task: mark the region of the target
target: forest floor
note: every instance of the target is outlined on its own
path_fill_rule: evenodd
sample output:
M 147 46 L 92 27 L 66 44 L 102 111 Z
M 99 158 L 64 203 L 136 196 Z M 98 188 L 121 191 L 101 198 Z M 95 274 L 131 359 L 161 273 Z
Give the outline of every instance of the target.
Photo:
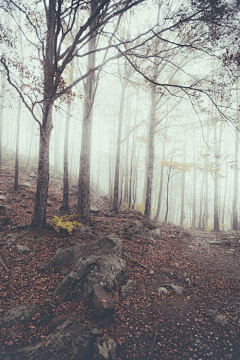
M 34 205 L 34 196 L 36 188 L 36 177 L 32 171 L 20 174 L 20 187 L 18 192 L 13 191 L 14 170 L 9 159 L 3 165 L 0 177 L 0 201 L 5 207 L 5 214 L 0 216 L 0 252 L 6 268 L 0 264 L 0 315 L 4 314 L 13 306 L 30 302 L 38 303 L 43 309 L 43 315 L 34 317 L 27 324 L 1 330 L 0 349 L 6 349 L 25 345 L 43 339 L 49 333 L 49 321 L 58 314 L 79 314 L 83 322 L 99 328 L 107 336 L 112 338 L 120 345 L 118 360 L 133 359 L 165 360 L 178 359 L 217 359 L 240 359 L 240 259 L 239 234 L 235 232 L 210 232 L 190 229 L 183 231 L 178 227 L 164 223 L 160 224 L 162 236 L 154 243 L 134 233 L 134 222 L 142 218 L 138 212 L 124 212 L 110 217 L 105 205 L 97 214 L 92 216 L 91 235 L 80 227 L 70 235 L 58 233 L 54 230 L 33 230 L 25 226 L 30 223 Z M 38 274 L 36 267 L 44 261 L 52 257 L 57 249 L 72 246 L 79 238 L 84 242 L 94 242 L 101 234 L 117 234 L 123 240 L 124 256 L 129 268 L 129 278 L 136 280 L 138 288 L 133 295 L 125 299 L 119 298 L 119 287 L 110 293 L 115 302 L 114 316 L 96 321 L 89 306 L 89 300 L 79 301 L 62 301 L 52 293 L 65 273 Z M 61 205 L 61 178 L 51 178 L 47 214 L 49 220 L 55 215 L 60 216 L 56 209 Z M 19 255 L 16 251 L 16 244 L 27 245 L 32 251 L 27 255 Z M 96 193 L 92 193 L 92 202 L 98 206 L 104 203 Z M 71 209 L 76 201 L 76 194 L 71 190 L 70 195 Z

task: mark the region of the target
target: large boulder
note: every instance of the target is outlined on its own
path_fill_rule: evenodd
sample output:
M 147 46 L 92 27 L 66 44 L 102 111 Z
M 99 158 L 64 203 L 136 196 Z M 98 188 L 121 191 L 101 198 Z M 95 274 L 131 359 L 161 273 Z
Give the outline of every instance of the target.
M 118 285 L 128 277 L 128 270 L 125 261 L 119 257 L 104 255 L 92 255 L 79 258 L 78 262 L 74 266 L 72 270 L 64 277 L 55 291 L 55 293 L 65 300 L 78 299 L 84 299 L 93 293 L 93 284 L 100 283 L 108 292 Z
M 42 310 L 40 306 L 36 304 L 32 304 L 31 303 L 27 304 L 17 305 L 12 308 L 4 315 L 0 318 L 0 329 L 2 328 L 6 328 L 10 327 L 14 325 L 21 325 L 31 320 L 37 313 L 41 314 Z
M 0 350 L 0 359 L 3 360 L 81 360 L 112 360 L 116 359 L 117 345 L 114 340 L 108 338 L 104 338 L 102 332 L 99 330 L 78 322 L 71 317 L 56 328 L 54 332 L 49 335 L 39 343 L 18 349 L 6 350 Z
M 123 245 L 121 239 L 115 235 L 107 235 L 99 238 L 96 242 L 92 243 L 84 244 L 79 244 L 65 249 L 59 252 L 59 251 L 49 260 L 39 265 L 37 269 L 40 272 L 50 272 L 53 270 L 58 271 L 64 267 L 68 267 L 72 265 L 77 263 L 79 258 L 82 257 L 92 255 L 108 255 L 122 257 L 122 249 Z

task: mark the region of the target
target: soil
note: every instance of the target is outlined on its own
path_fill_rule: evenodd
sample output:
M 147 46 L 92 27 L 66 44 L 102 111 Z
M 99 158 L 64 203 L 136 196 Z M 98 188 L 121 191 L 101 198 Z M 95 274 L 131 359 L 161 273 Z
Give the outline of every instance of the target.
M 0 348 L 4 349 L 22 346 L 38 341 L 49 334 L 49 321 L 58 314 L 77 314 L 82 317 L 82 321 L 100 329 L 119 344 L 118 360 L 132 359 L 167 360 L 240 359 L 240 252 L 238 232 L 212 232 L 190 229 L 184 230 L 171 224 L 162 224 L 151 223 L 152 227 L 161 226 L 161 238 L 155 238 L 155 242 L 145 236 L 135 234 L 135 220 L 141 220 L 141 214 L 133 211 L 112 214 L 108 212 L 106 200 L 92 190 L 92 201 L 100 210 L 98 214 L 93 214 L 88 228 L 78 225 L 71 235 L 62 229 L 59 233 L 52 228 L 39 230 L 29 228 L 33 211 L 36 180 L 31 170 L 24 173 L 20 172 L 20 187 L 18 192 L 13 192 L 13 161 L 9 155 L 5 160 L 0 176 L 1 195 L 7 198 L 0 201 L 5 207 L 5 214 L 0 215 L 0 252 L 2 261 L 0 276 L 0 315 L 5 314 L 13 305 L 31 302 L 39 304 L 43 309 L 43 314 L 32 318 L 27 324 L 1 330 Z M 100 320 L 95 318 L 89 306 L 89 301 L 62 301 L 52 293 L 68 270 L 49 274 L 40 274 L 35 270 L 39 264 L 52 257 L 56 250 L 73 245 L 76 241 L 93 242 L 102 234 L 116 234 L 122 239 L 124 246 L 124 258 L 128 265 L 130 274 L 129 278 L 136 280 L 138 288 L 133 295 L 123 300 L 119 295 L 120 287 L 110 293 L 115 302 L 115 311 L 111 317 Z M 60 176 L 51 177 L 47 215 L 49 221 L 55 216 L 65 216 L 57 210 L 61 204 L 62 192 L 61 187 L 62 181 Z M 19 255 L 16 250 L 16 244 L 28 245 L 31 252 L 27 255 Z M 70 207 L 73 214 L 76 197 L 73 187 L 70 193 Z M 217 315 L 223 315 L 221 324 L 217 320 Z M 31 186 L 22 186 L 27 181 Z

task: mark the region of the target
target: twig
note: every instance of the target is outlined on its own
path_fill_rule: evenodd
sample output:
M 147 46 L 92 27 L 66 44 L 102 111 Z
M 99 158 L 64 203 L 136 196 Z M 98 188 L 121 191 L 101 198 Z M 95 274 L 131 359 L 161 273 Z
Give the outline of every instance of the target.
M 154 334 L 150 347 L 150 351 L 152 352 L 154 348 L 156 340 L 157 334 L 156 330 L 154 333 Z

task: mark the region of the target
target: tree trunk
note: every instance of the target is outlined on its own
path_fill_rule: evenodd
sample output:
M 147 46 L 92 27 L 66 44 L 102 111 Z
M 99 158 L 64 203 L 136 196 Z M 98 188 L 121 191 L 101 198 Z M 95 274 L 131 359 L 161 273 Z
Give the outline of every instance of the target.
M 56 89 L 54 86 L 55 77 L 54 66 L 54 44 L 55 22 L 55 11 L 54 2 L 49 2 L 49 6 L 47 14 L 47 27 L 48 29 L 46 37 L 46 47 L 45 60 L 43 65 L 44 73 L 44 82 L 43 105 L 43 114 L 42 123 L 40 127 L 39 156 L 38 170 L 37 187 L 34 210 L 32 221 L 32 226 L 43 227 L 46 225 L 46 214 L 49 180 L 49 154 L 50 138 L 53 126 L 52 123 L 52 111 L 55 93 L 56 93 Z
M 185 218 L 184 208 L 185 196 L 185 174 L 186 174 L 184 170 L 183 169 L 182 173 L 181 194 L 181 210 L 180 223 L 180 227 L 183 227 L 183 223 Z M 184 144 L 184 152 L 183 161 L 185 165 L 186 159 L 186 133 L 185 131 Z
M 234 179 L 233 198 L 232 217 L 232 230 L 238 230 L 238 213 L 237 209 L 238 197 L 238 173 L 239 169 L 238 162 L 239 142 L 239 132 L 237 128 L 235 131 L 235 158 L 234 175 Z
M 122 89 L 120 105 L 119 117 L 118 124 L 117 140 L 116 155 L 115 165 L 114 186 L 113 197 L 112 210 L 114 211 L 118 211 L 119 191 L 119 174 L 120 168 L 119 170 L 120 165 L 120 161 L 121 141 L 122 126 L 123 120 L 123 112 L 124 108 L 125 90 L 126 92 L 128 74 L 127 65 L 125 65 L 125 70 L 124 81 L 122 85 Z
M 196 220 L 196 172 L 195 155 L 195 132 L 193 132 L 193 158 L 194 170 L 193 179 L 193 196 L 192 213 L 192 222 L 191 227 L 194 228 L 195 228 Z
M 208 226 L 209 212 L 208 207 L 209 205 L 208 200 L 209 202 L 208 195 L 208 153 L 206 153 L 205 156 L 204 166 L 207 170 L 206 169 L 205 186 L 205 191 L 204 208 L 203 226 L 203 228 L 207 228 Z M 207 129 L 207 138 L 206 140 L 208 145 L 209 143 L 209 126 Z
M 40 130 L 39 158 L 38 170 L 37 187 L 35 202 L 34 212 L 32 220 L 32 226 L 40 227 L 44 227 L 46 224 L 46 213 L 48 192 L 49 182 L 49 153 L 50 139 L 52 128 L 52 105 L 44 104 L 43 111 L 43 122 L 42 126 Z
M 2 162 L 2 134 L 3 116 L 3 111 L 5 99 L 5 93 L 6 79 L 7 78 L 3 77 L 1 90 L 0 101 L 0 168 L 1 170 Z
M 214 231 L 218 231 L 220 230 L 219 225 L 218 203 L 218 193 L 219 167 L 219 160 L 218 158 L 219 156 L 217 148 L 217 123 L 215 123 L 214 128 L 214 132 L 215 150 L 215 167 L 214 186 Z
M 157 205 L 157 209 L 155 217 L 156 222 L 158 220 L 159 220 L 160 213 L 162 201 L 162 197 L 163 179 L 163 173 L 164 167 L 161 163 L 160 180 L 160 185 L 158 199 Z M 162 162 L 165 158 L 165 150 L 166 146 L 167 132 L 164 137 L 162 152 Z M 165 126 L 167 129 L 167 117 L 166 120 Z
M 93 72 L 88 76 L 84 85 L 84 111 L 82 129 L 81 143 L 80 164 L 79 174 L 78 189 L 78 212 L 81 216 L 81 221 L 84 223 L 89 219 L 90 215 L 90 170 L 91 148 L 92 118 L 93 120 L 93 106 L 96 87 L 95 73 Z M 97 33 L 93 32 L 92 36 L 88 43 L 88 48 L 89 52 L 88 57 L 88 69 L 91 69 L 95 67 L 95 60 L 96 40 L 96 34 Z M 91 1 L 91 13 L 93 13 L 97 5 L 96 1 Z M 94 28 L 95 24 L 95 21 L 93 21 L 90 26 L 90 30 Z
M 68 103 L 67 108 L 67 114 L 65 128 L 64 147 L 64 164 L 63 187 L 63 199 L 62 203 L 61 210 L 68 211 L 69 209 L 69 182 L 68 163 L 68 150 L 69 134 L 70 114 L 71 108 L 70 103 Z
M 22 102 L 20 97 L 19 96 L 18 104 L 17 121 L 16 141 L 15 158 L 15 171 L 14 186 L 14 190 L 17 191 L 18 191 L 18 184 L 19 166 L 19 146 L 20 128 L 20 122 L 21 110 L 21 106 Z
M 167 222 L 168 215 L 169 205 L 169 186 L 171 175 L 171 166 L 169 166 L 167 177 L 167 184 L 166 199 L 166 207 L 165 222 Z

